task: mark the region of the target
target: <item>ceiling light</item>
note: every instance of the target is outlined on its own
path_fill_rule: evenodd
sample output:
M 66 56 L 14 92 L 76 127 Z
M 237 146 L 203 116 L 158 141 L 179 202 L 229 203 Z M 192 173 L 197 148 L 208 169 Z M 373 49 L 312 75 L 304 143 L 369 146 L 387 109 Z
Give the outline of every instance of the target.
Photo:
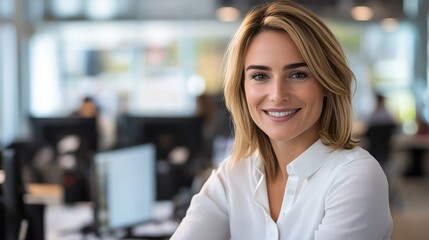
M 357 6 L 353 8 L 352 7 L 351 14 L 352 16 L 355 20 L 360 21 L 367 21 L 373 18 L 374 14 L 373 10 L 369 7 L 365 6 Z
M 397 29 L 398 21 L 397 19 L 393 18 L 386 18 L 381 21 L 381 24 L 384 30 L 388 32 L 393 32 Z
M 237 21 L 240 17 L 240 12 L 237 8 L 229 6 L 225 6 L 227 7 L 220 7 L 217 11 L 216 13 L 217 17 L 220 21 L 229 22 Z

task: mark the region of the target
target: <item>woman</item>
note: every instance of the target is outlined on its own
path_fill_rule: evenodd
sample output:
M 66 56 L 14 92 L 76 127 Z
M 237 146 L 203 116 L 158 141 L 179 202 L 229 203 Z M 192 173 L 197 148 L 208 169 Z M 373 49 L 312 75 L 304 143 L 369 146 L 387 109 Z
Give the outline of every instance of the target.
M 390 239 L 392 224 L 388 200 L 388 190 L 386 178 L 378 162 L 351 139 L 352 120 L 351 91 L 354 78 L 340 46 L 333 35 L 320 19 L 311 12 L 293 2 L 277 1 L 253 9 L 246 17 L 232 41 L 227 52 L 225 78 L 225 99 L 235 124 L 235 140 L 232 153 L 212 174 L 199 194 L 195 195 L 186 216 L 171 239 L 214 239 L 240 239 L 346 240 L 367 240 Z

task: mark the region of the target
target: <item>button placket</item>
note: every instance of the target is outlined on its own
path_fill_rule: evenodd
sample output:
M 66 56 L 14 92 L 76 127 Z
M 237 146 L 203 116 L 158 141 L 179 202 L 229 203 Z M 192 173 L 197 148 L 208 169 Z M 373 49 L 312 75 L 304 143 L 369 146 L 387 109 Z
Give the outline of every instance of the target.
M 272 220 L 271 216 L 266 216 L 266 239 L 279 239 L 279 230 L 276 223 Z
M 288 212 L 290 209 L 294 201 L 298 180 L 297 176 L 293 174 L 290 174 L 286 186 L 284 200 L 283 204 L 284 208 L 281 210 L 284 212 Z

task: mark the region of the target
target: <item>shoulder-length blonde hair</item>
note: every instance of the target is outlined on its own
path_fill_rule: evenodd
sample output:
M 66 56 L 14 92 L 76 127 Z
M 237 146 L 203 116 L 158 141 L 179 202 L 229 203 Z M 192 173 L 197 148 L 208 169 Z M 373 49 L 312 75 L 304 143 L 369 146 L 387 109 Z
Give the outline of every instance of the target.
M 247 106 L 244 89 L 244 61 L 249 44 L 256 35 L 262 31 L 276 30 L 288 33 L 302 55 L 309 68 L 324 88 L 326 96 L 323 110 L 319 122 L 319 133 L 322 143 L 334 149 L 352 149 L 357 144 L 351 138 L 353 116 L 351 99 L 354 76 L 348 65 L 347 61 L 340 45 L 328 27 L 311 11 L 291 1 L 276 1 L 271 3 L 258 6 L 251 10 L 245 18 L 231 41 L 227 50 L 224 67 L 225 86 L 224 90 L 226 106 L 231 113 L 234 122 L 235 132 L 235 139 L 232 151 L 232 160 L 236 162 L 258 150 L 264 161 L 266 174 L 271 178 L 278 172 L 279 166 L 268 136 L 258 128 L 251 118 Z

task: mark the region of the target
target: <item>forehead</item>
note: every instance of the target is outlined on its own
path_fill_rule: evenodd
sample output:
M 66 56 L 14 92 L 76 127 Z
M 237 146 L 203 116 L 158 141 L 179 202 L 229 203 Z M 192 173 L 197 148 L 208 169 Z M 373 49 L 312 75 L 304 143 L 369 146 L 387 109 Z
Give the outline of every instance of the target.
M 245 65 L 252 64 L 261 64 L 273 62 L 295 62 L 299 61 L 302 62 L 304 61 L 302 56 L 289 34 L 283 31 L 270 30 L 268 31 L 263 31 L 254 36 L 249 45 L 247 51 L 245 58 Z

